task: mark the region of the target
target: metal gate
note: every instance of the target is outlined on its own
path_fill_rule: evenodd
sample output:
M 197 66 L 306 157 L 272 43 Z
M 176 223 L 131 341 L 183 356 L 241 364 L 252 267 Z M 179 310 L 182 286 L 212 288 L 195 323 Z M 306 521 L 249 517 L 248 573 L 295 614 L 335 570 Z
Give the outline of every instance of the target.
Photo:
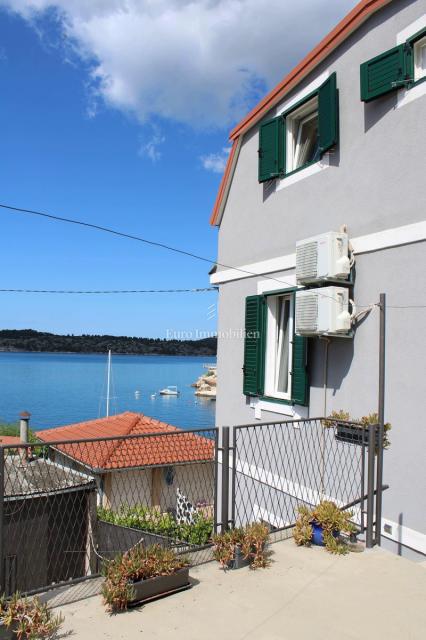
M 366 535 L 366 545 L 370 547 L 381 538 L 379 528 L 375 529 L 375 522 L 381 522 L 381 494 L 383 489 L 381 476 L 382 472 L 383 438 L 379 438 L 379 425 L 371 425 L 366 428 L 358 423 L 341 421 L 337 422 L 322 417 L 303 420 L 290 420 L 282 422 L 262 423 L 235 426 L 222 437 L 225 450 L 221 453 L 224 459 L 229 458 L 228 472 L 230 477 L 221 481 L 223 488 L 229 486 L 229 498 L 222 496 L 222 521 L 232 526 L 242 526 L 254 521 L 263 520 L 271 526 L 271 530 L 285 537 L 295 524 L 299 505 L 315 506 L 322 500 L 332 500 L 343 510 L 350 509 L 354 512 L 353 520 L 360 535 Z M 226 469 L 224 465 L 221 472 L 226 476 Z

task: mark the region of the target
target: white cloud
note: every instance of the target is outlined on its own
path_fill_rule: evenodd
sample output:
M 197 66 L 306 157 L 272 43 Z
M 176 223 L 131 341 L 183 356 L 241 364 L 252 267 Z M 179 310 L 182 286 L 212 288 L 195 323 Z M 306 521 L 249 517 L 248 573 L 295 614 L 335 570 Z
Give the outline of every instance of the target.
M 152 125 L 152 134 L 150 138 L 146 141 L 142 140 L 138 151 L 139 155 L 143 157 L 147 157 L 154 163 L 160 160 L 162 154 L 159 148 L 165 141 L 165 136 L 161 132 L 157 125 Z
M 216 173 L 221 173 L 224 171 L 226 164 L 230 151 L 230 147 L 224 147 L 221 152 L 217 153 L 212 153 L 201 157 L 200 159 L 204 168 L 209 171 Z
M 89 80 L 97 98 L 112 107 L 134 115 L 143 123 L 159 117 L 190 125 L 196 129 L 228 126 L 240 118 L 256 98 L 280 79 L 346 12 L 354 4 L 352 0 L 264 0 L 0 0 L 1 5 L 14 11 L 40 29 L 45 11 L 56 12 L 62 31 L 62 39 L 68 55 L 70 48 L 89 64 Z

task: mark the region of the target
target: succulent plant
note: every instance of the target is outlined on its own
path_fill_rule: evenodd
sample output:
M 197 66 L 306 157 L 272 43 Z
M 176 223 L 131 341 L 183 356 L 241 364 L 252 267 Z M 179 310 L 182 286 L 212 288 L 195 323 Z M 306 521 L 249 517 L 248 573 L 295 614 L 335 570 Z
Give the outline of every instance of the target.
M 265 549 L 269 533 L 269 528 L 265 523 L 255 522 L 243 528 L 236 528 L 213 536 L 213 556 L 221 565 L 225 569 L 229 567 L 235 557 L 236 546 L 239 546 L 244 558 L 249 560 L 251 569 L 264 568 L 269 565 L 269 555 Z
M 160 576 L 171 575 L 189 564 L 188 559 L 182 556 L 177 556 L 173 550 L 156 545 L 145 547 L 138 545 L 125 553 L 117 555 L 114 559 L 105 562 L 102 571 L 105 581 L 102 587 L 102 594 L 107 608 L 111 611 L 118 611 L 126 609 L 129 603 L 134 597 L 134 591 L 133 584 L 139 581 Z
M 61 614 L 56 615 L 49 611 L 47 604 L 43 604 L 37 597 L 31 599 L 21 597 L 20 593 L 16 592 L 9 600 L 4 595 L 0 597 L 0 622 L 8 629 L 12 629 L 18 640 L 23 640 L 50 639 L 55 637 L 64 619 Z
M 347 544 L 335 536 L 336 532 L 350 534 L 356 532 L 356 526 L 350 521 L 354 514 L 349 511 L 341 511 L 334 502 L 323 500 L 314 509 L 310 509 L 304 505 L 299 507 L 299 516 L 294 527 L 293 536 L 296 544 L 300 546 L 309 546 L 312 544 L 313 528 L 312 524 L 317 524 L 321 526 L 323 530 L 323 537 L 326 550 L 331 553 L 343 555 L 349 552 L 349 548 Z

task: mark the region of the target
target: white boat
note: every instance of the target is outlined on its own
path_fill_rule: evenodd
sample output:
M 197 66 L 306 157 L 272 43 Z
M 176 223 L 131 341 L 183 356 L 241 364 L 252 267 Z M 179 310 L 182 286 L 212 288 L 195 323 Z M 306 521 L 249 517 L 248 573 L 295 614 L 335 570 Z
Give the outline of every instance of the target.
M 163 395 L 169 395 L 176 396 L 180 393 L 177 387 L 178 386 L 175 386 L 171 385 L 159 391 L 160 394 Z

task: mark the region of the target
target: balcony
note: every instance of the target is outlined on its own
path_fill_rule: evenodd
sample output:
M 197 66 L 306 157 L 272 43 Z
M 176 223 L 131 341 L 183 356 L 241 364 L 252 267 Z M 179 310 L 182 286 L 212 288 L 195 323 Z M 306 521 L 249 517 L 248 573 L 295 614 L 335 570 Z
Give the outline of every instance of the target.
M 192 589 L 115 616 L 106 614 L 99 595 L 58 608 L 65 614 L 64 632 L 70 632 L 75 640 L 92 640 L 95 632 L 98 638 L 157 638 L 163 640 L 216 640 L 220 638 L 236 640 L 281 640 L 285 638 L 310 639 L 336 638 L 349 639 L 423 640 L 426 626 L 426 610 L 424 605 L 426 590 L 426 568 L 377 548 L 343 557 L 332 556 L 319 548 L 299 548 L 290 539 L 272 545 L 273 561 L 269 569 L 253 571 L 247 568 L 225 573 L 215 563 L 209 563 L 190 569 L 195 583 Z
M 426 590 L 426 570 L 373 546 L 380 541 L 382 477 L 383 441 L 376 424 L 365 429 L 356 423 L 313 418 L 219 429 L 181 430 L 101 438 L 6 445 L 0 451 L 0 565 L 1 589 L 9 596 L 17 589 L 29 595 L 37 593 L 53 608 L 60 608 L 65 616 L 64 630 L 78 639 L 93 637 L 93 628 L 99 637 L 127 638 L 141 632 L 152 638 L 253 638 L 269 640 L 286 637 L 349 638 L 423 638 L 426 619 L 423 603 Z M 103 562 L 135 546 L 155 543 L 189 556 L 194 588 L 113 617 L 106 614 L 99 595 Z M 318 548 L 299 548 L 290 540 L 299 506 L 314 506 L 324 499 L 333 501 L 342 510 L 350 510 L 359 541 L 364 541 L 367 551 L 337 558 Z M 211 533 L 227 527 L 242 526 L 260 520 L 269 523 L 272 540 L 272 564 L 265 570 L 242 569 L 223 573 L 211 559 Z

